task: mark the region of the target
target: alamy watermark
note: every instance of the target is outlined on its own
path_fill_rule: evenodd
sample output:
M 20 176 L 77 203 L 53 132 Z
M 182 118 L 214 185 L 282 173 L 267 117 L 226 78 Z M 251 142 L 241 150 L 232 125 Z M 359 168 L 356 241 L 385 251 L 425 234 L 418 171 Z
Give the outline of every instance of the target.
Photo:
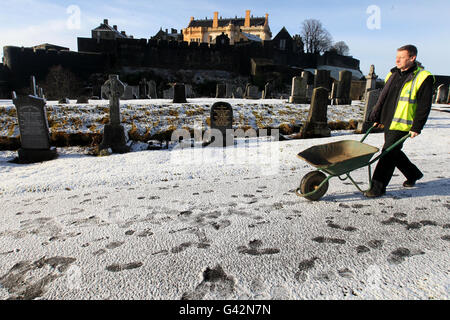
M 67 7 L 66 12 L 69 16 L 66 21 L 66 25 L 69 30 L 77 30 L 81 29 L 81 10 L 79 6 L 75 5 L 69 5 L 71 6 Z
M 367 8 L 366 12 L 369 16 L 367 19 L 366 24 L 368 29 L 371 30 L 377 30 L 381 29 L 381 10 L 379 6 L 375 5 L 371 5 Z

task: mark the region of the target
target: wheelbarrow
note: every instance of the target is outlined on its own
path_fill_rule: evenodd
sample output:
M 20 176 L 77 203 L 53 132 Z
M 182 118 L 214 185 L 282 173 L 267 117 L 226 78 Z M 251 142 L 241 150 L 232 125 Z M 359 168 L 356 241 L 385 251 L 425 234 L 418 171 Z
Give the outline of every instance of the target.
M 410 132 L 391 146 L 386 149 L 374 159 L 371 158 L 380 150 L 363 142 L 375 126 L 371 126 L 360 141 L 352 140 L 347 140 L 320 145 L 314 146 L 299 153 L 298 156 L 319 170 L 310 172 L 303 177 L 301 181 L 300 186 L 295 192 L 299 197 L 303 197 L 312 201 L 317 201 L 327 192 L 329 185 L 328 181 L 333 177 L 337 177 L 342 181 L 349 179 L 360 192 L 368 191 L 372 187 L 371 170 L 371 165 L 407 139 L 410 135 Z M 367 190 L 362 190 L 350 175 L 351 172 L 366 166 L 368 167 L 369 183 L 369 189 Z

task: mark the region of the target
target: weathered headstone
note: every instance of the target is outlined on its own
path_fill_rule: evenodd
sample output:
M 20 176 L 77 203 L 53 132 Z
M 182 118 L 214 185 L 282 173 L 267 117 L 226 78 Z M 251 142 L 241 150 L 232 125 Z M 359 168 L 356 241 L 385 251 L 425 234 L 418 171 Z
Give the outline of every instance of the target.
M 235 88 L 233 84 L 227 83 L 226 84 L 226 98 L 231 98 L 233 97 L 233 93 L 235 90 Z
M 212 136 L 208 138 L 210 144 L 211 142 L 213 146 L 221 146 L 225 147 L 234 144 L 234 137 L 232 129 L 233 121 L 233 112 L 232 107 L 229 103 L 223 102 L 217 102 L 211 107 L 210 120 L 210 127 L 212 132 L 208 133 Z M 227 133 L 227 129 L 229 130 Z M 211 138 L 214 137 L 214 139 Z
M 442 104 L 447 103 L 447 99 L 449 94 L 449 85 L 445 84 L 442 84 L 438 86 L 437 90 L 436 99 L 436 103 L 438 104 Z
M 148 98 L 152 99 L 156 99 L 158 98 L 157 93 L 157 89 L 156 82 L 153 80 L 149 80 L 147 84 L 148 84 Z
M 186 103 L 186 92 L 185 85 L 181 83 L 176 83 L 174 86 L 174 94 L 173 103 Z
M 272 87 L 270 83 L 268 81 L 265 85 L 264 90 L 264 97 L 262 98 L 266 99 L 270 99 L 272 96 Z
M 31 76 L 30 79 L 31 95 L 33 96 L 37 96 L 38 94 L 37 86 L 36 85 L 36 81 L 34 76 Z
M 173 99 L 174 97 L 174 88 L 173 86 L 166 90 L 163 90 L 163 99 Z
M 337 94 L 337 86 L 338 86 L 337 82 L 333 81 L 332 84 L 330 96 L 331 104 L 334 105 L 335 105 L 335 102 Z
M 63 98 L 59 100 L 58 103 L 61 104 L 70 104 L 70 100 L 67 98 Z
M 342 70 L 339 74 L 339 80 L 337 88 L 337 92 L 335 102 L 336 105 L 348 105 L 352 103 L 351 99 L 350 98 L 350 93 L 352 78 L 352 74 L 351 72 L 346 70 Z
M 218 83 L 216 86 L 216 97 L 214 98 L 225 98 L 226 96 L 226 85 L 221 83 Z
M 108 79 L 103 86 L 105 89 L 105 95 L 110 99 L 110 120 L 109 124 L 105 125 L 103 139 L 99 147 L 100 150 L 111 148 L 114 153 L 126 153 L 131 149 L 126 145 L 125 128 L 121 125 L 120 112 L 120 98 L 123 94 L 125 90 L 125 86 L 119 79 L 118 75 L 110 75 Z
M 369 73 L 366 77 L 366 87 L 365 89 L 366 93 L 370 90 L 372 90 L 376 88 L 376 80 L 378 77 L 375 73 L 375 69 L 374 65 L 371 65 Z
M 147 99 L 148 97 L 148 88 L 147 81 L 144 77 L 139 83 L 139 98 L 142 99 Z
M 125 85 L 125 89 L 121 99 L 126 100 L 132 100 L 137 98 L 138 96 L 139 98 L 139 86 L 137 86 Z
M 308 118 L 303 127 L 301 128 L 300 135 L 303 139 L 304 138 L 330 137 L 331 131 L 328 126 L 327 121 L 328 94 L 328 90 L 322 87 L 314 89 Z
M 292 88 L 291 95 L 289 98 L 289 103 L 301 104 L 305 104 L 308 103 L 307 92 L 306 93 L 307 87 L 307 79 L 303 77 L 293 77 L 292 84 Z
M 261 97 L 261 91 L 260 93 L 257 86 L 249 85 L 247 87 L 247 91 L 245 97 L 247 99 L 260 99 Z
M 31 163 L 52 160 L 57 156 L 56 148 L 50 146 L 50 137 L 45 105 L 46 104 L 44 99 L 34 96 L 28 95 L 30 96 L 19 97 L 14 99 L 13 102 L 17 110 L 17 112 L 19 123 L 21 146 L 18 152 L 19 163 Z
M 89 98 L 86 96 L 80 96 L 79 98 L 78 96 L 76 103 L 79 104 L 85 104 L 89 103 Z
M 195 96 L 195 92 L 194 94 L 193 88 L 191 84 L 186 84 L 185 86 L 185 90 L 186 98 L 194 98 Z
M 315 73 L 314 84 L 314 88 L 323 87 L 330 91 L 331 91 L 331 82 L 330 71 L 328 70 L 317 70 L 316 68 Z
M 234 89 L 232 94 L 232 98 L 235 99 L 242 99 L 243 97 L 243 89 L 239 86 L 235 88 Z
M 363 121 L 358 122 L 358 126 L 356 132 L 354 133 L 365 133 L 373 124 L 373 123 L 369 121 L 369 117 L 380 95 L 381 91 L 380 89 L 373 89 L 375 90 L 371 90 L 366 93 L 365 101 L 365 105 Z

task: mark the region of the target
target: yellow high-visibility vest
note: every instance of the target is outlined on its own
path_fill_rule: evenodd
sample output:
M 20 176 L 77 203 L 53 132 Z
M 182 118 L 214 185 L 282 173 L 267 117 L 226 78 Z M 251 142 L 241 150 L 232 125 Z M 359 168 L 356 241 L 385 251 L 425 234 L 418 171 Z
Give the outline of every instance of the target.
M 405 83 L 400 93 L 398 100 L 398 102 L 389 130 L 410 131 L 415 117 L 417 106 L 417 102 L 416 98 L 418 90 L 427 77 L 433 75 L 429 72 L 419 67 L 414 71 L 413 79 Z M 385 81 L 386 83 L 392 74 L 392 71 L 386 77 Z

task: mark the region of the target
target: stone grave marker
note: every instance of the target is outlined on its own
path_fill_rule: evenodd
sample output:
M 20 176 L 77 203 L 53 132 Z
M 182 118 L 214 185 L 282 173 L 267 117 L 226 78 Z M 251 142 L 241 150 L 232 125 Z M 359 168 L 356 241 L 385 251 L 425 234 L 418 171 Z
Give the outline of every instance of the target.
M 328 70 L 317 70 L 316 68 L 315 73 L 314 84 L 314 88 L 323 87 L 330 91 L 331 91 L 331 80 L 330 71 Z
M 221 83 L 217 83 L 216 88 L 216 97 L 214 98 L 225 98 L 226 96 L 226 85 Z
M 376 87 L 376 80 L 378 77 L 375 73 L 375 66 L 373 65 L 371 65 L 369 73 L 366 77 L 366 87 L 365 89 L 366 93 L 371 90 L 374 90 Z
M 186 98 L 194 98 L 195 96 L 192 85 L 190 84 L 186 84 L 185 87 L 185 92 Z
M 173 103 L 186 103 L 186 92 L 185 85 L 181 83 L 176 83 L 174 86 L 174 94 Z
M 121 125 L 120 110 L 120 98 L 123 94 L 125 90 L 125 86 L 119 79 L 119 75 L 110 75 L 108 80 L 104 83 L 105 95 L 110 99 L 110 119 L 109 124 L 105 125 L 103 139 L 99 147 L 99 151 L 105 149 L 111 148 L 114 153 L 126 153 L 131 149 L 126 145 L 125 128 Z
M 246 94 L 245 98 L 248 99 L 260 99 L 261 97 L 261 92 L 259 92 L 259 90 L 257 86 L 252 85 L 248 85 L 247 88 Z
M 38 92 L 36 84 L 35 76 L 30 76 L 30 80 L 31 94 L 33 96 L 37 96 L 38 94 Z
M 322 87 L 314 89 L 308 117 L 308 118 L 304 125 L 301 129 L 300 134 L 301 138 L 307 138 L 330 137 L 331 135 L 331 131 L 328 126 L 327 121 L 328 94 L 328 90 Z
M 364 112 L 363 121 L 358 122 L 358 126 L 356 132 L 354 133 L 364 133 L 374 124 L 368 120 L 371 112 L 372 112 L 373 108 L 378 100 L 379 97 L 381 92 L 381 89 L 375 89 L 367 92 L 365 98 L 365 107 Z
M 350 98 L 350 94 L 352 78 L 352 74 L 351 72 L 346 70 L 342 70 L 339 74 L 339 81 L 337 86 L 337 90 L 335 102 L 336 105 L 344 105 L 351 104 L 352 102 Z
M 126 100 L 132 100 L 137 98 L 138 96 L 139 98 L 139 86 L 135 86 L 127 85 L 125 83 L 125 89 L 121 99 Z
M 67 98 L 63 98 L 59 100 L 58 103 L 61 104 L 70 104 L 70 100 Z
M 174 88 L 172 85 L 172 87 L 166 90 L 163 90 L 163 99 L 173 99 L 174 97 Z
M 156 82 L 153 80 L 149 80 L 147 84 L 148 84 L 148 97 L 151 99 L 157 99 L 157 89 Z
M 235 88 L 234 89 L 232 94 L 232 98 L 235 99 L 242 99 L 243 97 L 243 89 L 239 86 Z
M 235 90 L 235 88 L 233 84 L 227 83 L 226 84 L 226 98 L 231 98 L 233 97 L 233 93 Z
M 147 99 L 148 97 L 148 86 L 146 78 L 143 78 L 139 83 L 139 98 L 142 99 Z
M 228 130 L 232 129 L 233 121 L 233 112 L 232 107 L 229 103 L 223 102 L 215 102 L 211 108 L 210 119 L 210 127 L 212 132 L 209 134 L 213 137 L 208 137 L 208 144 L 212 146 L 221 146 L 225 147 L 234 144 L 234 135 L 233 131 L 226 132 L 228 128 Z M 214 137 L 214 139 L 211 138 Z
M 45 104 L 46 104 L 45 100 L 39 97 L 28 95 L 30 96 L 16 97 L 13 101 L 15 108 L 16 106 L 19 123 L 21 147 L 18 152 L 19 163 L 31 163 L 52 160 L 57 156 L 56 148 L 50 146 L 50 141 L 49 128 L 47 118 Z
M 443 104 L 447 103 L 447 99 L 449 94 L 449 85 L 445 84 L 442 84 L 438 86 L 437 90 L 436 99 L 436 103 L 439 104 Z
M 291 95 L 289 98 L 289 103 L 301 104 L 305 104 L 308 103 L 307 92 L 306 93 L 307 87 L 307 79 L 304 77 L 293 77 L 292 84 L 292 88 Z

